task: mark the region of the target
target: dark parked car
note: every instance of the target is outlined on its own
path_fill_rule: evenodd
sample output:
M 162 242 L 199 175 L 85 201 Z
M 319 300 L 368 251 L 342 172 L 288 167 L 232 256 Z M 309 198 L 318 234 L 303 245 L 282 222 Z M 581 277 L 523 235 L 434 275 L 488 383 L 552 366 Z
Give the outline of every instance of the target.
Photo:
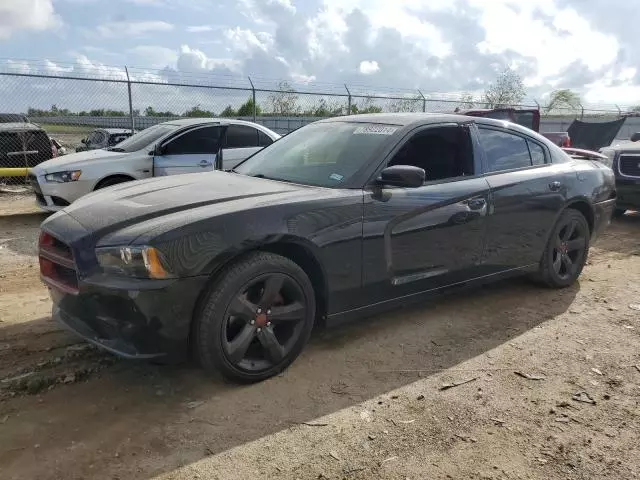
M 617 196 L 617 201 L 614 214 L 619 216 L 624 214 L 628 210 L 640 210 L 640 143 L 638 143 L 639 134 L 634 134 L 629 142 L 624 142 L 613 146 L 600 149 L 600 152 L 608 158 L 601 161 L 611 167 L 615 173 Z
M 0 123 L 0 168 L 30 168 L 54 157 L 57 153 L 48 135 L 42 128 L 35 124 L 29 123 L 15 123 Z
M 41 274 L 53 297 L 53 317 L 93 343 L 125 357 L 170 359 L 193 349 L 204 367 L 240 381 L 259 381 L 282 371 L 301 353 L 316 322 L 330 325 L 441 292 L 519 274 L 531 274 L 553 289 L 570 286 L 580 275 L 591 243 L 609 223 L 615 201 L 614 172 L 599 162 L 572 159 L 552 142 L 524 127 L 495 120 L 457 115 L 379 114 L 332 118 L 306 125 L 246 159 L 231 171 L 171 176 L 118 185 L 87 195 L 43 222 L 39 246 Z
M 114 146 L 133 135 L 133 132 L 129 129 L 103 128 L 93 130 L 86 138 L 81 140 L 83 145 L 76 147 L 76 152 L 106 148 Z
M 21 114 L 9 113 L 0 113 L 0 123 L 29 123 L 28 119 L 25 115 Z

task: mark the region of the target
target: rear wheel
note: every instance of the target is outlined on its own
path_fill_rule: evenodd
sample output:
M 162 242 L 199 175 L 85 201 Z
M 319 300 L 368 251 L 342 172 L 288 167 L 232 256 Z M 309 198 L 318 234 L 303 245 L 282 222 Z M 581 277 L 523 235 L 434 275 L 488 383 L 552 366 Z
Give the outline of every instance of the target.
M 538 273 L 538 278 L 544 284 L 552 288 L 563 288 L 572 285 L 578 278 L 586 262 L 588 254 L 590 233 L 589 226 L 583 214 L 573 209 L 566 209 L 557 222 L 551 235 L 542 257 Z
M 306 345 L 313 327 L 315 314 L 315 299 L 312 285 L 307 275 L 297 264 L 286 258 L 272 253 L 254 252 L 226 270 L 213 287 L 195 321 L 195 344 L 196 352 L 202 366 L 210 373 L 218 372 L 228 379 L 245 383 L 261 381 L 279 373 L 292 363 Z
M 95 189 L 96 190 L 100 189 L 125 182 L 132 181 L 133 179 L 129 177 L 123 176 L 114 176 L 112 177 L 108 177 L 99 182 Z

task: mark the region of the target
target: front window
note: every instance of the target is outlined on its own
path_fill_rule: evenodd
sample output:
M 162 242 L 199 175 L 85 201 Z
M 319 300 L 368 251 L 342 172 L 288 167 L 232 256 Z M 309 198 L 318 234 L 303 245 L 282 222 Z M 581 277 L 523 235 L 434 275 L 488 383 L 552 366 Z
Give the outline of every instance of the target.
M 380 150 L 394 132 L 401 127 L 395 125 L 375 124 L 336 121 L 309 124 L 285 136 L 257 153 L 236 167 L 233 171 L 246 175 L 318 186 L 339 188 L 350 181 L 360 169 L 368 163 L 373 155 Z
M 137 151 L 150 146 L 158 140 L 171 132 L 176 130 L 179 126 L 168 124 L 158 124 L 143 130 L 142 131 L 131 136 L 113 147 L 109 148 L 109 150 L 128 153 Z

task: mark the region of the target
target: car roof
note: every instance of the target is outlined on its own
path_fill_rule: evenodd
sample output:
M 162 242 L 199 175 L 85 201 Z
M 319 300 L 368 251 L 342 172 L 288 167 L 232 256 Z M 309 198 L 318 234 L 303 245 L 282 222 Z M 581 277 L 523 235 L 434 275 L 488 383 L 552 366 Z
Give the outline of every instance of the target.
M 5 131 L 23 131 L 40 130 L 44 130 L 40 126 L 33 123 L 19 122 L 10 122 L 6 123 L 0 123 L 0 130 Z
M 467 121 L 483 125 L 493 126 L 512 129 L 529 135 L 533 134 L 538 136 L 534 131 L 520 125 L 504 120 L 485 118 L 452 113 L 448 114 L 436 113 L 424 113 L 403 112 L 399 113 L 381 113 L 349 115 L 324 119 L 316 123 L 347 122 L 354 122 L 395 125 L 404 127 L 425 125 L 443 123 L 458 123 Z
M 640 150 L 640 142 L 632 142 L 629 140 L 621 141 L 605 147 L 601 147 L 604 149 L 612 149 L 620 151 L 633 151 Z
M 116 134 L 131 133 L 131 129 L 111 128 L 100 128 L 95 130 L 102 130 L 107 132 L 111 134 Z
M 266 133 L 268 132 L 272 135 L 280 136 L 278 133 L 256 122 L 252 122 L 230 118 L 210 117 L 203 117 L 201 118 L 188 118 L 172 120 L 164 122 L 164 124 L 184 127 L 187 126 L 198 125 L 212 123 L 210 124 L 229 125 L 244 125 L 254 127 L 259 129 Z

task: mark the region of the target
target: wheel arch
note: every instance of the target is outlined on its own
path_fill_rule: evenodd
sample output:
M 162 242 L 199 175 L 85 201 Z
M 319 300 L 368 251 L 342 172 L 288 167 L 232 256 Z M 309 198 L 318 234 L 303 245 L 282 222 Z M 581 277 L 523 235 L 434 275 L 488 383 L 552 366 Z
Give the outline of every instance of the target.
M 594 228 L 594 211 L 591 202 L 585 197 L 575 197 L 566 202 L 564 207 L 559 210 L 555 216 L 553 223 L 547 232 L 544 245 L 546 246 L 553 233 L 555 226 L 562 215 L 566 210 L 571 209 L 579 211 L 586 219 L 589 229 L 590 235 L 593 234 Z
M 582 197 L 577 198 L 573 199 L 566 204 L 565 209 L 573 209 L 578 211 L 583 214 L 588 223 L 590 235 L 594 232 L 594 227 L 595 217 L 594 210 L 592 204 L 586 198 Z
M 327 297 L 328 293 L 328 285 L 325 271 L 319 256 L 318 247 L 306 239 L 294 236 L 286 236 L 278 235 L 246 248 L 224 252 L 217 256 L 209 270 L 209 278 L 199 295 L 193 309 L 191 321 L 191 338 L 193 334 L 193 328 L 198 313 L 201 309 L 215 284 L 221 279 L 224 271 L 231 265 L 240 261 L 249 254 L 255 252 L 268 252 L 283 256 L 297 264 L 308 276 L 313 286 L 316 304 L 316 323 L 323 324 L 326 318 L 328 307 Z
M 92 191 L 93 191 L 97 190 L 102 183 L 107 180 L 113 178 L 124 178 L 129 179 L 126 181 L 133 181 L 138 179 L 128 173 L 122 172 L 123 173 L 117 172 L 119 173 L 110 173 L 108 174 L 96 181 L 93 187 Z

